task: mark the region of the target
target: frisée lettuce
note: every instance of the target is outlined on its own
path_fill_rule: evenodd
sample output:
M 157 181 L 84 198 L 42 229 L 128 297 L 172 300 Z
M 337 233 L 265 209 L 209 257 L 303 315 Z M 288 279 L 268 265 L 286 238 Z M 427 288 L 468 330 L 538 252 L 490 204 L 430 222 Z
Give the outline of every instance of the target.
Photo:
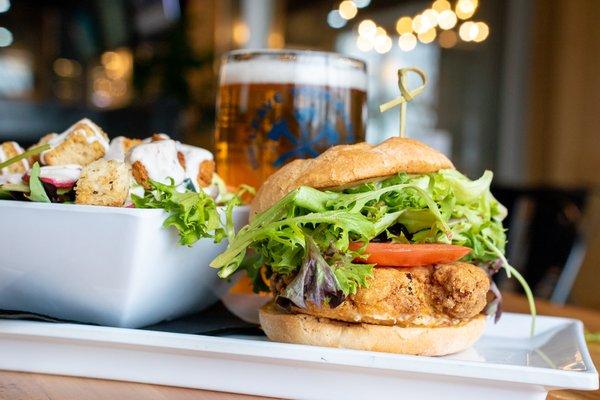
M 508 276 L 514 275 L 523 286 L 530 300 L 531 312 L 535 315 L 535 306 L 527 284 L 514 268 L 509 265 L 504 256 L 506 237 L 502 222 L 508 212 L 491 194 L 490 189 L 493 173 L 487 170 L 478 180 L 471 180 L 455 170 L 442 170 L 435 173 L 416 175 L 401 173 L 383 180 L 365 183 L 338 191 L 300 187 L 288 194 L 267 210 L 256 216 L 253 221 L 230 239 L 227 250 L 212 261 L 211 266 L 218 269 L 219 277 L 226 278 L 241 269 L 247 270 L 249 276 L 254 278 L 255 290 L 267 290 L 260 268 L 266 268 L 267 279 L 273 275 L 294 277 L 284 297 L 300 306 L 308 300 L 320 305 L 340 302 L 339 293 L 344 297 L 356 293 L 357 288 L 366 286 L 374 266 L 367 264 L 357 264 L 352 261 L 364 253 L 364 247 L 354 252 L 348 249 L 351 242 L 387 241 L 402 243 L 445 243 L 466 246 L 472 249 L 464 260 L 481 265 L 500 260 Z M 244 262 L 246 256 L 251 256 L 252 262 Z
M 227 236 L 226 230 L 221 221 L 215 200 L 202 191 L 198 192 L 190 191 L 179 192 L 177 187 L 171 179 L 171 184 L 164 184 L 150 180 L 151 190 L 146 190 L 144 196 L 131 195 L 134 205 L 138 208 L 145 208 L 164 209 L 169 215 L 163 223 L 164 228 L 174 227 L 180 235 L 179 244 L 190 246 L 202 238 L 213 238 L 216 244 L 220 242 Z M 229 206 L 227 213 L 233 212 Z

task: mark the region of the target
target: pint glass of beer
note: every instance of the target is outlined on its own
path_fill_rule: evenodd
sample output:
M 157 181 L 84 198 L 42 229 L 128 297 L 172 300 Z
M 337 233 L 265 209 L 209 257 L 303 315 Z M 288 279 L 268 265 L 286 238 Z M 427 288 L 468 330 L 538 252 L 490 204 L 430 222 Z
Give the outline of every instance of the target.
M 232 51 L 225 55 L 221 64 L 216 127 L 217 171 L 230 185 L 249 184 L 258 188 L 263 181 L 278 168 L 295 159 L 314 157 L 333 145 L 364 141 L 367 115 L 366 98 L 367 79 L 365 62 L 333 53 L 289 50 L 270 51 L 266 50 L 248 51 Z

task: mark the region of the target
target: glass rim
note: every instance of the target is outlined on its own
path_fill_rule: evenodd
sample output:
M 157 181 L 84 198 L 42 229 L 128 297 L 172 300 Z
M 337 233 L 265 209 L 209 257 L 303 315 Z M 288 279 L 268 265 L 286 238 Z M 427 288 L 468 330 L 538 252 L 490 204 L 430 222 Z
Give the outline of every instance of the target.
M 284 59 L 289 57 L 290 60 L 300 57 L 304 58 L 304 57 L 308 58 L 312 57 L 326 59 L 339 60 L 346 63 L 352 64 L 353 67 L 358 68 L 366 72 L 367 68 L 367 65 L 365 60 L 335 52 L 315 50 L 291 49 L 236 49 L 224 53 L 221 58 L 222 64 L 229 62 L 242 61 L 259 57 L 276 57 L 280 59 Z

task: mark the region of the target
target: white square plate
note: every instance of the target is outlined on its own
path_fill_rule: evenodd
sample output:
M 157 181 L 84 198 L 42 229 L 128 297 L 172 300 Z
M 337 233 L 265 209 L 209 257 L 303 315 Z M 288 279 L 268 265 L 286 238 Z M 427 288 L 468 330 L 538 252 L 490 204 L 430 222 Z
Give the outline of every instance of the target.
M 268 342 L 265 337 L 254 336 L 236 337 L 216 337 L 77 325 L 19 321 L 0 321 L 0 369 L 101 378 L 270 396 L 281 398 L 326 399 L 338 398 L 349 399 L 453 399 L 468 400 L 545 399 L 548 390 L 563 388 L 590 390 L 598 388 L 598 375 L 587 350 L 581 321 L 550 317 L 539 317 L 537 335 L 529 337 L 530 316 L 505 313 L 498 325 L 490 324 L 481 340 L 472 348 L 464 352 L 444 357 L 421 357 Z
M 191 247 L 179 245 L 176 230 L 161 227 L 167 215 L 163 210 L 107 207 L 61 204 L 50 204 L 0 200 L 0 219 L 2 230 L 0 238 L 0 309 L 32 312 L 62 319 L 120 327 L 139 327 L 204 309 L 217 301 L 215 288 L 219 280 L 214 269 L 208 267 L 209 262 L 225 249 L 226 241 L 214 245 L 213 239 L 202 239 Z M 234 221 L 238 229 L 248 222 L 248 207 L 237 207 L 234 212 Z

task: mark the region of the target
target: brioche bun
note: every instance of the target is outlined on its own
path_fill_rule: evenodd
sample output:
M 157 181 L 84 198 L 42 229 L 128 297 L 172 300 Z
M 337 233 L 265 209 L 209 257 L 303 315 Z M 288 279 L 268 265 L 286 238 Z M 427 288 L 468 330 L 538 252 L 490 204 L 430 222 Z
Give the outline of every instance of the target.
M 360 323 L 349 323 L 303 314 L 293 314 L 281 310 L 271 302 L 261 308 L 259 312 L 260 325 L 267 336 L 271 341 L 290 343 L 381 352 L 416 355 L 439 356 L 455 353 L 466 349 L 473 345 L 483 333 L 485 326 L 485 316 L 480 314 L 463 324 L 455 326 L 430 328 L 389 326 Z
M 393 137 L 376 146 L 364 142 L 352 145 L 340 145 L 332 147 L 314 159 L 305 159 L 294 160 L 273 174 L 266 180 L 258 191 L 251 205 L 251 217 L 266 210 L 291 191 L 301 186 L 307 186 L 319 189 L 338 188 L 389 176 L 402 172 L 418 174 L 435 172 L 442 169 L 454 169 L 451 161 L 441 153 L 418 141 L 406 138 Z

